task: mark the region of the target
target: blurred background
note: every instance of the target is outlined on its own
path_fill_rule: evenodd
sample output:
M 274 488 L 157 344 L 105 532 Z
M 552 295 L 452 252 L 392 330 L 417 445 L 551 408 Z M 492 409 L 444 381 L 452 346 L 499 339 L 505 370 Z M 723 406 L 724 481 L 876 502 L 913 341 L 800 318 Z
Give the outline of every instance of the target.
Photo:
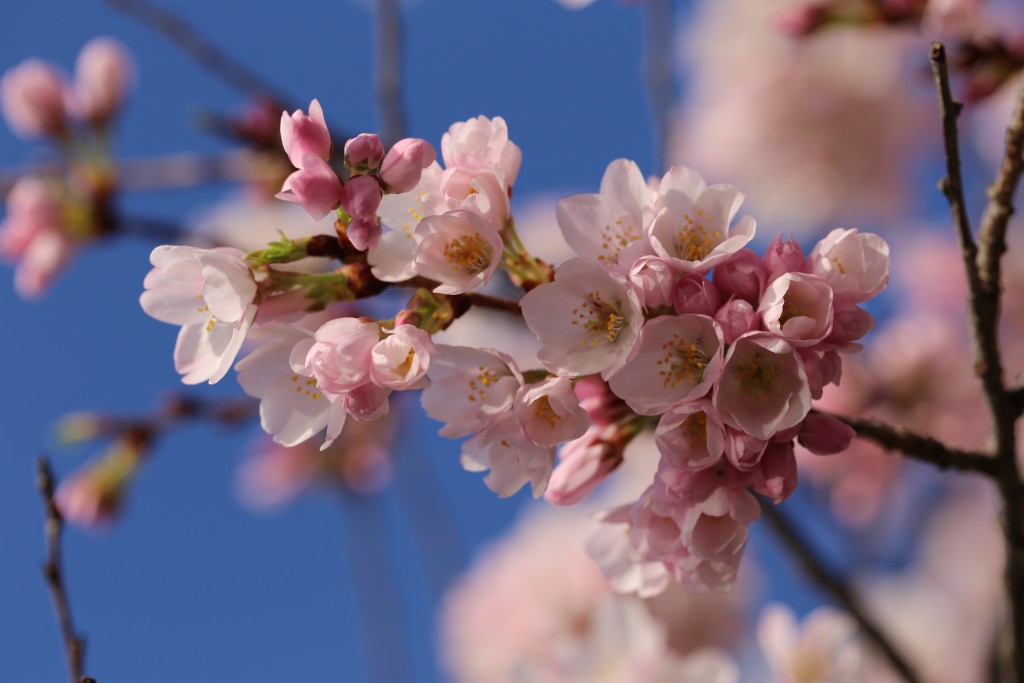
M 646 174 L 660 174 L 663 160 L 693 165 L 712 182 L 730 182 L 745 190 L 762 246 L 780 231 L 795 234 L 807 249 L 833 226 L 855 226 L 884 235 L 893 247 L 894 283 L 871 309 L 879 323 L 863 356 L 849 362 L 842 389 L 825 398 L 836 412 L 879 415 L 972 446 L 986 435 L 962 320 L 963 292 L 945 202 L 934 188 L 943 160 L 926 46 L 933 36 L 969 43 L 973 15 L 935 15 L 912 26 L 854 26 L 800 38 L 779 19 L 798 3 L 755 0 L 678 0 L 658 23 L 649 20 L 659 6 L 600 0 L 575 12 L 552 0 L 485 3 L 469 0 L 411 0 L 403 4 L 406 132 L 437 145 L 450 124 L 482 114 L 504 117 L 524 156 L 512 206 L 528 245 L 558 257 L 556 198 L 596 190 L 608 161 L 631 157 Z M 283 475 L 256 458 L 269 449 L 252 419 L 226 426 L 201 419 L 172 430 L 148 453 L 113 524 L 66 532 L 66 578 L 77 624 L 87 637 L 87 670 L 102 683 L 191 680 L 409 682 L 517 680 L 499 662 L 544 661 L 544 637 L 585 632 L 611 597 L 582 553 L 587 511 L 552 509 L 525 493 L 501 500 L 458 465 L 458 444 L 442 438 L 412 399 L 364 448 L 362 461 L 321 474 Z M 66 675 L 53 610 L 38 568 L 43 558 L 41 503 L 33 483 L 36 455 L 46 452 L 63 478 L 103 449 L 63 444 L 56 428 L 62 416 L 83 411 L 122 416 L 148 414 L 182 395 L 224 400 L 243 395 L 232 377 L 213 387 L 184 388 L 170 359 L 176 330 L 146 317 L 137 303 L 152 247 L 167 241 L 151 234 L 120 234 L 85 246 L 39 300 L 22 299 L 11 285 L 0 285 L 0 357 L 7 359 L 0 397 L 0 670 L 10 680 L 57 681 Z M 968 477 L 943 475 L 858 444 L 855 452 L 829 458 L 802 455 L 800 490 L 784 506 L 833 569 L 865 589 L 874 610 L 938 682 L 983 681 L 996 610 L 999 563 L 992 492 Z M 37 56 L 71 71 L 80 48 L 96 35 L 114 36 L 134 57 L 138 80 L 111 140 L 118 157 L 135 159 L 183 153 L 216 159 L 241 145 L 210 122 L 256 115 L 254 102 L 110 2 L 39 0 L 0 8 L 0 69 Z M 302 107 L 317 97 L 332 127 L 353 133 L 380 129 L 375 93 L 373 9 L 368 1 L 178 1 L 172 11 Z M 766 669 L 752 630 L 762 605 L 781 600 L 802 616 L 828 600 L 802 576 L 765 524 L 755 524 L 736 596 L 727 600 L 672 594 L 651 607 L 679 654 L 712 644 L 729 650 L 758 681 Z M 311 231 L 307 217 L 262 203 L 252 180 L 124 192 L 117 206 L 151 226 L 182 226 L 254 246 L 281 230 Z M 997 158 L 1016 75 L 1004 76 L 984 93 L 977 71 L 964 70 L 955 85 L 973 98 L 962 123 L 969 204 L 977 214 Z M 4 127 L 0 132 L 1 174 L 58 158 L 53 148 L 20 139 Z M 464 332 L 500 347 L 519 343 L 515 332 L 468 321 Z M 959 643 L 954 665 L 941 658 L 958 624 L 976 624 L 977 643 Z M 1006 339 L 1014 340 L 1024 300 L 1009 286 Z M 988 23 L 1008 27 L 1013 3 L 992 3 Z M 1024 260 L 1011 252 L 1008 278 L 1024 285 Z M 632 485 L 625 474 L 603 500 L 616 503 Z M 1021 352 L 1010 342 L 1009 373 L 1021 370 Z M 630 451 L 641 472 L 649 441 Z M 486 578 L 459 579 L 475 560 Z M 547 607 L 568 602 L 556 617 L 538 617 Z M 543 558 L 550 566 L 526 566 L 527 558 Z

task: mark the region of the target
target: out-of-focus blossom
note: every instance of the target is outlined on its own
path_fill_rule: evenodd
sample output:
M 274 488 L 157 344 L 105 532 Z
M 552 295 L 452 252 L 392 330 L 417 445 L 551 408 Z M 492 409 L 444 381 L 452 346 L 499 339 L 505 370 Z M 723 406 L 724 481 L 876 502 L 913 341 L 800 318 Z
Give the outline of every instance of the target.
M 864 657 L 861 644 L 857 641 L 855 624 L 850 617 L 829 607 L 819 607 L 799 624 L 791 610 L 779 604 L 773 604 L 763 609 L 757 628 L 758 642 L 777 683 L 859 683 L 864 680 Z
M 0 256 L 16 265 L 15 284 L 18 293 L 25 298 L 35 298 L 44 292 L 52 280 L 68 261 L 73 250 L 73 242 L 64 229 L 64 206 L 59 190 L 48 181 L 32 176 L 24 176 L 15 184 L 7 198 L 7 217 L 0 226 Z
M 133 84 L 135 69 L 131 55 L 119 41 L 108 37 L 101 37 L 92 40 L 84 46 L 78 56 L 75 73 L 75 114 L 95 123 L 103 123 L 115 115 L 122 106 Z
M 44 61 L 31 59 L 5 72 L 0 80 L 0 107 L 9 126 L 19 135 L 25 138 L 32 138 L 44 136 L 62 137 L 67 131 L 67 114 L 65 96 L 69 87 L 66 77 L 60 70 Z
M 694 80 L 675 140 L 674 158 L 699 167 L 709 176 L 726 179 L 743 187 L 759 221 L 801 231 L 819 229 L 823 223 L 845 219 L 864 220 L 890 216 L 902 208 L 907 192 L 908 165 L 925 144 L 937 143 L 937 119 L 929 115 L 935 99 L 925 80 L 914 77 L 915 56 L 925 54 L 925 42 L 910 32 L 879 27 L 833 27 L 798 39 L 779 30 L 776 20 L 782 13 L 805 4 L 807 0 L 704 0 L 683 41 L 685 63 Z

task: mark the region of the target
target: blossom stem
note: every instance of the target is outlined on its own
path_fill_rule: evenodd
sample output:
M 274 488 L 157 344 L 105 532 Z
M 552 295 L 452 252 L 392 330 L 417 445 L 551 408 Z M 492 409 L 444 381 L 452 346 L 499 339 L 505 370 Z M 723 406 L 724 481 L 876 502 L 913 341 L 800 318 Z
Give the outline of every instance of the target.
M 847 583 L 828 568 L 783 512 L 769 502 L 762 502 L 762 512 L 766 521 L 812 581 L 828 594 L 849 613 L 859 626 L 864 635 L 875 645 L 899 674 L 909 683 L 921 683 L 921 679 L 902 654 L 875 622 L 861 603 L 859 597 Z
M 994 458 L 985 453 L 968 451 L 952 448 L 931 437 L 913 433 L 901 427 L 892 426 L 878 420 L 830 414 L 852 428 L 860 437 L 874 442 L 889 450 L 898 452 L 908 457 L 929 463 L 941 469 L 949 469 L 977 473 L 993 477 L 997 476 L 998 464 Z
M 54 501 L 55 481 L 48 461 L 44 456 L 40 456 L 37 462 L 37 487 L 43 501 L 45 520 L 44 527 L 46 550 L 46 559 L 42 567 L 42 572 L 52 599 L 61 633 L 69 675 L 71 683 L 80 683 L 83 679 L 85 648 L 85 640 L 74 628 L 67 590 L 64 581 L 64 572 L 61 543 L 64 525 L 62 516 Z

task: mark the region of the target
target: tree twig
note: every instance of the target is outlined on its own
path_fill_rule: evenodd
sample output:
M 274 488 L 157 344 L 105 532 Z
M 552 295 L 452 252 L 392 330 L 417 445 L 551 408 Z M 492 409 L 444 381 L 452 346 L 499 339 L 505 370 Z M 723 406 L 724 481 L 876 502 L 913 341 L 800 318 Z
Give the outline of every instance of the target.
M 644 45 L 645 50 L 643 67 L 654 140 L 654 165 L 659 174 L 665 171 L 669 154 L 667 148 L 670 140 L 673 108 L 675 101 L 673 38 L 676 31 L 673 8 L 674 0 L 647 0 L 643 9 L 645 14 Z
M 85 648 L 85 639 L 75 631 L 66 587 L 64 581 L 64 570 L 62 558 L 62 546 L 63 518 L 54 500 L 55 482 L 48 461 L 43 455 L 37 459 L 37 488 L 42 498 L 45 518 L 44 529 L 46 552 L 46 559 L 42 567 L 42 572 L 51 596 L 60 630 L 70 679 L 72 683 L 79 683 L 83 679 Z
M 381 128 L 381 137 L 387 147 L 405 136 L 405 112 L 402 100 L 403 62 L 403 29 L 401 13 L 398 0 L 374 0 L 376 37 L 375 42 L 376 57 L 375 80 L 378 112 Z
M 855 593 L 844 581 L 827 568 L 786 516 L 774 505 L 769 502 L 762 504 L 762 511 L 766 520 L 781 541 L 811 579 L 849 613 L 857 623 L 864 634 L 879 650 L 886 658 L 895 670 L 909 683 L 921 683 L 921 679 L 902 654 L 868 614 Z
M 913 433 L 901 427 L 892 426 L 878 420 L 830 414 L 854 429 L 858 436 L 872 441 L 889 450 L 898 452 L 907 457 L 929 463 L 941 469 L 950 469 L 983 474 L 994 478 L 998 471 L 998 462 L 988 454 L 952 448 L 931 437 Z

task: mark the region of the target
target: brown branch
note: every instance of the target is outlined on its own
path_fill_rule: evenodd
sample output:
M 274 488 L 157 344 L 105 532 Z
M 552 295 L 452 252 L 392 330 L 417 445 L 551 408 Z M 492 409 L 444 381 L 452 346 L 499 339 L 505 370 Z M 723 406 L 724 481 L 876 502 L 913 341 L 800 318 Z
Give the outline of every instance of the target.
M 858 596 L 844 581 L 828 569 L 787 517 L 771 503 L 762 503 L 762 510 L 765 519 L 808 576 L 850 614 L 868 639 L 879 649 L 895 670 L 909 683 L 921 683 L 921 679 L 888 637 L 867 613 Z
M 37 459 L 37 488 L 42 498 L 45 518 L 44 529 L 46 552 L 46 559 L 42 567 L 42 572 L 51 596 L 60 630 L 70 679 L 72 683 L 79 683 L 83 678 L 85 647 L 85 639 L 75 631 L 67 591 L 64 582 L 64 573 L 61 546 L 63 527 L 63 518 L 54 500 L 55 482 L 48 461 L 43 455 Z
M 381 125 L 381 137 L 387 147 L 403 137 L 406 126 L 405 121 L 405 113 L 402 100 L 403 63 L 403 28 L 399 0 L 374 0 L 376 37 L 375 41 L 376 57 L 375 81 L 377 100 L 378 114 Z
M 996 476 L 999 467 L 997 461 L 988 454 L 952 448 L 931 437 L 917 434 L 900 427 L 896 427 L 877 420 L 829 414 L 854 429 L 858 436 L 874 442 L 888 450 L 900 453 L 907 457 L 929 463 L 941 469 L 949 469 L 982 474 L 992 477 Z
M 1021 402 L 1015 392 L 1006 390 L 998 338 L 1001 293 L 1001 259 L 1006 249 L 1006 230 L 1014 209 L 1013 200 L 1024 166 L 1024 89 L 1022 89 L 1006 133 L 1006 152 L 999 172 L 989 191 L 989 200 L 981 222 L 977 250 L 971 244 L 962 244 L 970 294 L 972 328 L 975 351 L 975 371 L 982 383 L 993 426 L 993 454 L 996 465 L 995 477 L 1003 503 L 1003 527 L 1006 550 L 1005 580 L 1009 609 L 1000 644 L 1001 661 L 1000 669 L 1007 683 L 1024 680 L 1024 497 L 1016 451 L 1016 421 L 1021 413 Z M 932 46 L 932 61 L 942 110 L 950 176 L 959 175 L 955 114 L 950 121 L 946 110 L 951 101 L 944 48 L 935 42 Z M 954 218 L 961 225 L 955 207 Z
M 467 292 L 459 295 L 449 295 L 454 299 L 464 302 L 469 306 L 474 306 L 496 310 L 518 316 L 523 315 L 518 301 L 476 292 Z M 424 277 L 418 276 L 401 282 L 392 283 L 396 286 L 427 289 L 433 291 L 440 283 Z

